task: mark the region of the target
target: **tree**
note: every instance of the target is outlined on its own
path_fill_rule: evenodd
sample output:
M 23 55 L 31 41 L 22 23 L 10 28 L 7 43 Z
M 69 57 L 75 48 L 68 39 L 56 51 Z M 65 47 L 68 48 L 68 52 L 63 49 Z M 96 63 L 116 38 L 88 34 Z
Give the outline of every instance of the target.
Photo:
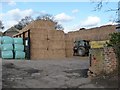
M 26 17 L 21 19 L 19 23 L 18 21 L 18 24 L 14 26 L 16 28 L 20 30 L 22 29 L 31 22 L 33 21 L 33 18 L 30 16 L 26 16 Z
M 58 22 L 53 18 L 55 17 L 49 14 L 46 14 L 44 15 L 41 16 L 41 15 L 36 18 L 36 20 L 46 20 L 51 21 L 55 23 L 55 29 L 58 30 L 63 30 L 65 29 L 61 26 L 63 25 L 58 24 Z
M 54 21 L 54 17 L 53 16 L 49 14 L 46 14 L 44 15 L 39 16 L 35 19 L 38 20 L 47 20 Z
M 103 2 L 106 2 L 107 5 L 110 1 L 109 0 L 105 1 L 107 0 L 96 0 L 98 1 L 94 0 L 89 0 L 93 2 L 91 3 L 95 3 L 95 6 L 94 11 L 97 11 L 98 9 L 98 11 L 102 9 L 104 6 Z M 106 10 L 106 12 L 111 11 L 119 12 L 118 11 L 119 8 L 115 8 L 111 7 L 110 9 L 110 6 L 108 10 Z
M 109 44 L 115 49 L 115 53 L 118 61 L 118 66 L 120 63 L 120 32 L 118 32 L 110 34 L 110 40 Z M 118 70 L 120 74 L 120 67 L 118 67 Z
M 107 12 L 115 12 L 115 14 L 113 18 L 111 18 L 113 19 L 109 21 L 111 21 L 118 24 L 119 28 L 120 26 L 120 0 L 118 2 L 118 8 L 111 7 L 109 6 L 110 7 L 106 10 L 104 11 Z M 103 8 L 105 4 L 102 2 L 105 2 L 107 6 L 109 5 L 110 1 L 108 0 L 97 0 L 97 3 L 96 0 L 92 0 L 93 3 L 95 3 L 95 6 L 94 11 L 99 11 Z M 117 17 L 116 18 L 116 16 L 117 16 Z
M 64 29 L 61 24 L 56 24 L 55 29 L 58 30 L 64 30 Z
M 0 19 L 0 30 L 3 30 L 4 28 L 2 21 Z

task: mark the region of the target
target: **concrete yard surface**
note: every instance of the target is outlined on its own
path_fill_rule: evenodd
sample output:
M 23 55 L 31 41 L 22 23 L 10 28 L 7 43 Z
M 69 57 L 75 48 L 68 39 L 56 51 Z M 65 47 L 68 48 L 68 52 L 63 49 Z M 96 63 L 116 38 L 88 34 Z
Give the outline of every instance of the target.
M 59 60 L 3 60 L 2 67 L 3 65 L 3 72 L 2 70 L 3 75 L 2 84 L 3 88 L 103 88 L 103 86 L 97 86 L 91 82 L 90 78 L 87 78 L 87 73 L 89 66 L 89 61 L 88 57 L 82 57 L 84 58 L 78 57 L 75 57 L 71 58 L 67 58 Z

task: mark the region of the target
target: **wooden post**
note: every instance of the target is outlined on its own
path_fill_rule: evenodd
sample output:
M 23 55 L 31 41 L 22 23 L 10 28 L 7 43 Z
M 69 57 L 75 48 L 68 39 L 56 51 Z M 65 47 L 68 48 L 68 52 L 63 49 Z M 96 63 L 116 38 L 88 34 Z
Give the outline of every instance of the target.
M 23 34 L 23 45 L 25 45 L 25 32 L 21 33 Z
M 31 48 L 30 37 L 30 30 L 28 30 L 28 52 L 29 54 L 28 59 L 31 59 L 31 49 L 30 46 Z
M 21 34 L 19 34 L 19 37 L 21 37 Z

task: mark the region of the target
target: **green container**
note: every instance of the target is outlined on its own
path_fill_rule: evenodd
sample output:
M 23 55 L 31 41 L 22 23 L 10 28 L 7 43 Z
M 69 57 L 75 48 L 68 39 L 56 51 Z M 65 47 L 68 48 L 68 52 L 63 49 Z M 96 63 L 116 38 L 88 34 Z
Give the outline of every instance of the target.
M 0 43 L 0 51 L 2 46 Z
M 4 51 L 9 51 L 13 50 L 13 45 L 11 44 L 2 44 L 1 46 L 1 50 Z
M 13 52 L 11 51 L 2 51 L 1 54 L 2 59 L 13 59 Z
M 13 38 L 14 42 L 14 44 L 23 44 L 23 39 L 21 38 Z
M 0 37 L 0 45 L 2 41 L 2 37 Z
M 14 44 L 14 51 L 24 51 L 24 45 L 16 44 Z
M 3 36 L 2 39 L 2 44 L 13 44 L 13 38 L 12 38 L 8 36 Z
M 21 51 L 15 51 L 15 59 L 25 59 L 25 52 Z

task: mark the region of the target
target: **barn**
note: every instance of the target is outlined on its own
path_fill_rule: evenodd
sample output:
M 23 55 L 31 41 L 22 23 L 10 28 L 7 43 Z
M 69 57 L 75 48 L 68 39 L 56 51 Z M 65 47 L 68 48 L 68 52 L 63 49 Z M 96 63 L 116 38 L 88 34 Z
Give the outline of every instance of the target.
M 46 59 L 50 58 L 49 59 L 59 58 L 63 58 L 67 57 L 65 55 L 65 36 L 63 31 L 59 30 L 55 30 L 55 23 L 51 21 L 41 20 L 36 20 L 38 21 L 34 21 L 27 26 L 17 34 L 12 37 L 22 37 L 24 40 L 25 49 L 26 53 L 27 59 L 37 60 L 38 59 Z
M 81 39 L 93 41 L 94 40 L 96 41 L 101 40 L 105 40 L 109 39 L 109 34 L 115 32 L 116 32 L 116 26 L 112 25 L 108 25 L 94 28 L 88 29 L 81 29 L 76 31 L 65 33 L 63 32 L 65 31 L 57 30 L 55 28 L 55 23 L 51 21 L 41 20 L 37 20 L 32 22 L 20 31 L 21 32 L 12 36 L 15 37 L 22 37 L 24 40 L 25 50 L 27 59 L 35 60 L 44 59 L 50 59 L 59 58 L 72 57 L 73 55 L 73 51 L 74 41 L 77 39 Z
M 16 34 L 19 33 L 19 30 L 14 27 L 12 27 L 10 28 L 4 32 L 4 36 L 10 36 L 11 37 Z

